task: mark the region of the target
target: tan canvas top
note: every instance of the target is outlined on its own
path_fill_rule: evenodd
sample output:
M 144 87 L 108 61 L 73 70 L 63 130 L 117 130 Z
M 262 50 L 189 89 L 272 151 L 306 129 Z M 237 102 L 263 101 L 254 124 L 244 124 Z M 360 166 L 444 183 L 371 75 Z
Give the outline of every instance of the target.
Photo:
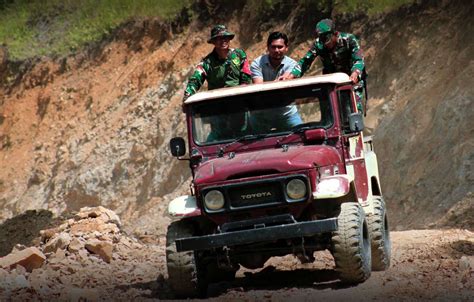
M 304 86 L 314 84 L 330 83 L 337 84 L 342 84 L 349 83 L 350 79 L 348 75 L 344 73 L 335 73 L 331 74 L 317 76 L 313 76 L 290 80 L 284 81 L 278 81 L 266 82 L 259 84 L 242 85 L 240 86 L 217 89 L 197 93 L 187 99 L 184 103 L 187 104 L 213 99 L 226 97 L 271 90 L 289 88 Z

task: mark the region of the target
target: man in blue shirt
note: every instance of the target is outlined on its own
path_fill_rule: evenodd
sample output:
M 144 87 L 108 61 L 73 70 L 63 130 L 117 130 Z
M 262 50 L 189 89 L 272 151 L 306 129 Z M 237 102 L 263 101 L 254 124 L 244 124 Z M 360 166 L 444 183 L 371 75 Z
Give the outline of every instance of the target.
M 268 54 L 265 54 L 255 59 L 250 66 L 251 75 L 253 83 L 262 83 L 268 81 L 280 80 L 280 78 L 288 75 L 296 66 L 297 62 L 286 55 L 288 48 L 288 38 L 286 34 L 279 32 L 272 32 L 267 39 L 267 46 Z M 267 125 L 272 129 L 284 131 L 302 123 L 301 118 L 298 113 L 295 105 L 284 106 L 286 107 L 275 108 L 259 112 L 253 112 L 250 118 L 250 122 L 253 128 L 261 129 L 263 125 Z
M 257 58 L 252 63 L 250 69 L 253 83 L 261 83 L 265 81 L 271 81 L 276 80 L 282 75 L 290 73 L 297 64 L 297 62 L 286 55 L 288 48 L 288 38 L 286 34 L 279 32 L 272 32 L 269 36 L 267 42 L 267 47 L 268 53 Z

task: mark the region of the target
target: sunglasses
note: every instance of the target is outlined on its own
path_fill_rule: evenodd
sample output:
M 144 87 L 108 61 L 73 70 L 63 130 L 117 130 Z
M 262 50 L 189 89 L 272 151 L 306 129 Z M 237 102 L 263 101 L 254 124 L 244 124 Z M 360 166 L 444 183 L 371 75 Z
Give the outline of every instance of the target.
M 323 43 L 326 43 L 333 35 L 332 31 L 327 33 L 321 34 L 318 35 L 319 40 Z

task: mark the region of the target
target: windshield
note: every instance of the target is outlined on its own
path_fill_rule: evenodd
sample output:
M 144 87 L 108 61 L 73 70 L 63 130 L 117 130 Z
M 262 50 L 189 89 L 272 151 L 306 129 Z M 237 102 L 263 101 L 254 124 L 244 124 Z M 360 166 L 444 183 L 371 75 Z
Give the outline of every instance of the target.
M 274 136 L 287 134 L 297 129 L 298 125 L 310 123 L 311 128 L 328 128 L 333 124 L 333 118 L 327 88 L 310 86 L 281 90 L 275 90 L 251 94 L 241 95 L 194 104 L 192 110 L 193 139 L 197 145 L 209 145 L 229 142 L 247 136 Z

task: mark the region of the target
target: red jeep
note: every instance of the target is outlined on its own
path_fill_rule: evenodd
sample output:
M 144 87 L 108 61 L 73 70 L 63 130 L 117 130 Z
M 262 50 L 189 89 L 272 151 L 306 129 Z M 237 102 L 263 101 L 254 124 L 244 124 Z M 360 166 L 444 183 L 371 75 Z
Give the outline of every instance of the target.
M 174 220 L 167 229 L 167 265 L 170 285 L 177 295 L 184 297 L 197 296 L 205 290 L 210 282 L 233 279 L 240 265 L 250 269 L 261 268 L 270 257 L 294 254 L 303 262 L 314 262 L 314 252 L 327 249 L 333 254 L 341 283 L 357 283 L 365 281 L 373 270 L 386 270 L 390 264 L 390 240 L 385 206 L 380 185 L 376 156 L 370 138 L 364 138 L 362 114 L 357 112 L 353 88 L 348 76 L 342 73 L 321 76 L 220 89 L 199 93 L 187 99 L 183 106 L 187 119 L 189 158 L 182 158 L 186 152 L 184 138 L 173 138 L 170 142 L 172 154 L 180 159 L 189 161 L 193 177 L 190 195 L 177 198 L 169 204 L 169 214 Z

